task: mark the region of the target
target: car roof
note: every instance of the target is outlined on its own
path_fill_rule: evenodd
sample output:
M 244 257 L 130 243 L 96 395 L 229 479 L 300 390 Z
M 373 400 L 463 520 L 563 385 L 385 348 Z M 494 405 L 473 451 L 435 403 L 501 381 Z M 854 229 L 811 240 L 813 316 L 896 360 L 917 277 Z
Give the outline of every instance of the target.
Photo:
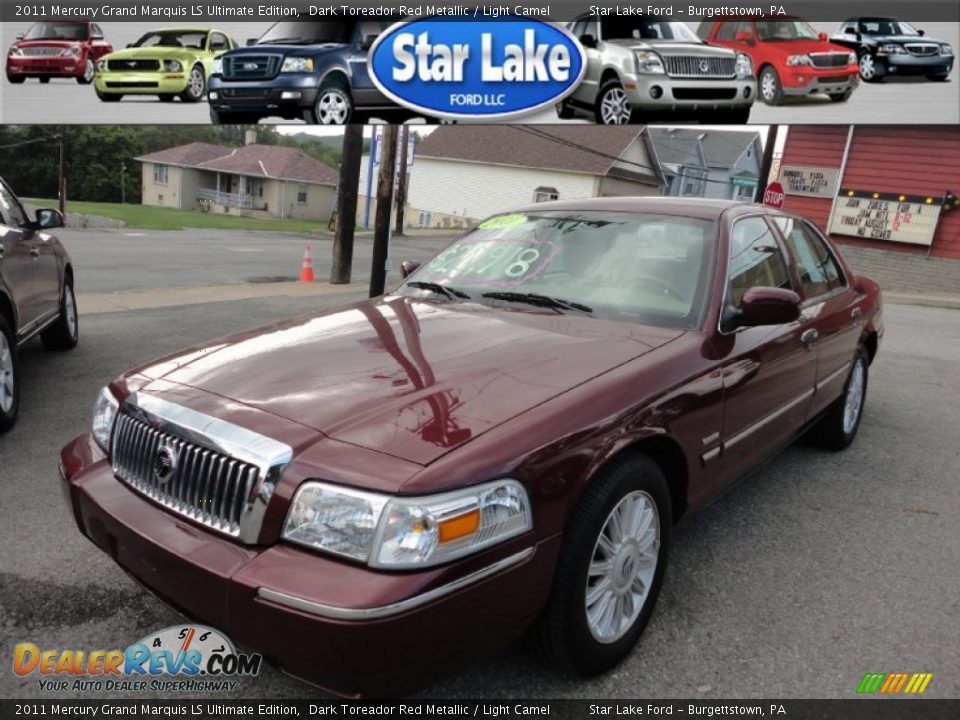
M 714 220 L 719 218 L 727 210 L 743 208 L 761 208 L 762 206 L 740 201 L 697 198 L 681 198 L 654 196 L 645 197 L 612 197 L 554 201 L 531 204 L 517 209 L 516 212 L 534 213 L 538 211 L 598 211 L 642 213 L 676 215 Z
M 173 32 L 189 32 L 206 33 L 214 30 L 213 28 L 192 26 L 185 26 L 181 27 L 167 27 L 155 28 L 147 31 L 143 34 L 155 34 Z

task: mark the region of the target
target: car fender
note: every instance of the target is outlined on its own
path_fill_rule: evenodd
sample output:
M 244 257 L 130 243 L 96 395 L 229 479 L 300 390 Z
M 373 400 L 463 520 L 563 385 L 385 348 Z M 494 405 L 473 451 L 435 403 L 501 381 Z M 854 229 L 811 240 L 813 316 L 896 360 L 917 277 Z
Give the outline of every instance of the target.
M 348 65 L 339 63 L 330 66 L 321 74 L 317 84 L 318 89 L 327 80 L 330 75 L 337 73 L 341 74 L 346 78 L 348 89 L 352 89 L 352 83 L 353 75 Z

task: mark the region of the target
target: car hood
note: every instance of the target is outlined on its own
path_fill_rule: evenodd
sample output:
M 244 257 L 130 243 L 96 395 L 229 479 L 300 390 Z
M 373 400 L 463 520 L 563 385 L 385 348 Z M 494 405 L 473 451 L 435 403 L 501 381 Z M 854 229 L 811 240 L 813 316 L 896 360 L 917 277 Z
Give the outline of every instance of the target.
M 106 57 L 111 60 L 138 59 L 154 59 L 158 58 L 171 59 L 192 58 L 204 51 L 196 49 L 169 47 L 155 47 L 147 47 L 125 48 L 111 53 Z
M 769 41 L 762 42 L 764 49 L 773 52 L 778 52 L 785 56 L 797 54 L 804 54 L 830 52 L 847 54 L 851 52 L 849 48 L 828 41 L 805 39 Z
M 888 43 L 893 42 L 901 44 L 907 43 L 912 44 L 935 44 L 937 45 L 948 44 L 947 41 L 927 36 L 897 35 L 882 36 L 880 35 L 870 35 L 868 36 L 863 36 L 865 40 L 875 43 Z
M 40 39 L 32 40 L 25 40 L 21 39 L 14 43 L 14 47 L 22 48 L 39 47 L 48 47 L 67 48 L 73 46 L 81 45 L 86 41 L 74 40 Z
M 313 56 L 319 53 L 343 49 L 347 45 L 343 43 L 323 43 L 319 44 L 265 44 L 239 48 L 229 51 L 229 55 L 262 55 L 266 53 L 271 53 L 284 55 Z
M 625 39 L 605 41 L 611 44 L 630 49 L 639 50 L 654 50 L 661 55 L 672 56 L 727 57 L 736 54 L 733 50 L 723 47 L 708 45 L 704 43 Z
M 389 296 L 211 342 L 140 368 L 139 374 L 195 388 L 306 425 L 333 439 L 425 465 L 460 445 L 521 413 L 680 336 L 683 332 L 538 310 L 511 310 L 470 303 L 448 303 Z

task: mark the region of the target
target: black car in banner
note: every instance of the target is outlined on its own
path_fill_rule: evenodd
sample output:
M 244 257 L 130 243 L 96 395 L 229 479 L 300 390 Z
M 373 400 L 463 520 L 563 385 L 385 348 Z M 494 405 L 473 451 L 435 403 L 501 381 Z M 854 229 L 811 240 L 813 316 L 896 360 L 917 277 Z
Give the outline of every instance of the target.
M 955 51 L 947 41 L 926 37 L 924 32 L 901 20 L 883 17 L 857 17 L 845 20 L 831 38 L 832 42 L 848 47 L 857 52 L 860 76 L 865 82 L 881 82 L 888 76 L 922 75 L 933 81 L 945 81 L 953 68 Z

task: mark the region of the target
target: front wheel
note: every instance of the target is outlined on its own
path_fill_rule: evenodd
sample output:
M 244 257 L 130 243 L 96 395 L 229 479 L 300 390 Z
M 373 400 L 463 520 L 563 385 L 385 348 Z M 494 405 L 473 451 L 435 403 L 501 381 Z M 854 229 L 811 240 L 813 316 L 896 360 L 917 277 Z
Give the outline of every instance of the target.
M 179 96 L 184 102 L 193 103 L 201 102 L 206 92 L 206 78 L 205 73 L 201 65 L 195 65 L 192 69 L 189 76 L 187 86 Z
M 26 80 L 26 76 L 13 76 L 7 73 L 6 77 L 9 83 L 14 84 L 23 84 Z
M 595 111 L 595 118 L 598 123 L 609 125 L 614 124 L 626 124 L 631 122 L 634 116 L 633 110 L 622 84 L 617 79 L 612 79 L 603 84 L 596 100 Z
M 326 125 L 344 125 L 350 123 L 354 118 L 354 103 L 349 90 L 342 82 L 334 81 L 323 82 L 318 92 L 317 98 L 313 107 L 305 111 L 304 118 L 308 123 Z
M 66 279 L 60 305 L 60 315 L 56 322 L 40 334 L 44 346 L 47 350 L 58 351 L 70 350 L 77 346 L 79 337 L 78 326 L 78 315 L 75 296 L 71 281 Z
M 859 74 L 861 79 L 865 82 L 882 82 L 884 77 L 884 69 L 882 64 L 874 58 L 871 54 L 865 52 L 860 55 L 858 63 Z
M 48 84 L 50 81 L 50 77 L 47 76 L 43 76 L 38 78 L 40 83 L 43 84 Z
M 7 431 L 14 425 L 17 417 L 19 405 L 19 392 L 18 361 L 15 341 L 12 331 L 4 317 L 0 314 L 0 433 Z
M 559 119 L 572 119 L 575 115 L 575 109 L 566 101 L 561 101 L 556 104 L 556 113 Z
M 95 75 L 95 66 L 93 61 L 91 58 L 87 58 L 84 68 L 84 72 L 82 76 L 78 76 L 76 80 L 78 84 L 87 85 L 93 82 Z
M 927 76 L 928 80 L 939 82 L 943 82 L 948 79 L 949 73 L 943 73 L 939 74 L 933 74 Z
M 842 93 L 832 94 L 829 95 L 831 102 L 845 102 L 852 96 L 853 92 L 852 88 L 848 88 L 847 90 Z
M 832 450 L 842 450 L 851 444 L 855 438 L 861 421 L 866 395 L 868 380 L 869 357 L 864 347 L 859 347 L 856 355 L 842 395 L 830 406 L 826 413 L 817 423 L 812 430 L 813 440 L 822 447 Z
M 588 676 L 604 672 L 619 663 L 631 652 L 652 614 L 664 575 L 672 522 L 670 498 L 666 480 L 660 467 L 644 454 L 618 457 L 597 474 L 582 494 L 567 523 L 549 600 L 538 622 L 536 640 L 546 658 L 567 671 Z
M 763 70 L 759 78 L 760 93 L 761 97 L 766 104 L 775 106 L 783 103 L 784 98 L 784 94 L 781 81 L 775 69 L 767 65 Z

